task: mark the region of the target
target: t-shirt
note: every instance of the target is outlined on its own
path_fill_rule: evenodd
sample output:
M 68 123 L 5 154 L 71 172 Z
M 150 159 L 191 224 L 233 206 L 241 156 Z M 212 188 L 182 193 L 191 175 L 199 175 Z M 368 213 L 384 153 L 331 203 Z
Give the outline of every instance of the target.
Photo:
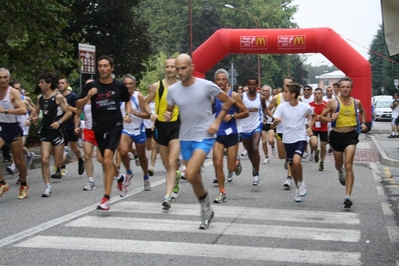
M 181 123 L 179 134 L 179 139 L 185 141 L 198 141 L 206 139 L 211 139 L 217 136 L 214 134 L 210 134 L 206 131 L 215 119 L 213 113 L 211 99 L 223 91 L 216 85 L 212 82 L 199 78 L 195 78 L 195 83 L 192 85 L 187 87 L 183 86 L 181 80 L 168 88 L 167 101 L 169 105 L 177 105 L 179 108 Z
M 94 87 L 98 90 L 97 94 L 92 97 L 91 99 L 93 122 L 93 130 L 95 131 L 106 132 L 118 128 L 122 128 L 123 123 L 123 119 L 120 108 L 120 102 L 128 102 L 130 99 L 130 95 L 127 88 L 124 83 L 116 80 L 109 84 L 103 84 L 97 80 L 84 85 L 80 98 L 83 98 L 87 96 L 89 90 Z
M 76 93 L 72 92 L 71 91 L 68 95 L 64 96 L 66 99 L 69 105 L 69 106 L 76 107 L 76 102 L 78 98 L 78 96 Z M 75 127 L 74 118 L 75 120 L 75 113 L 72 112 L 72 114 L 70 118 L 66 121 L 64 123 L 64 128 L 68 130 L 74 129 Z
M 296 106 L 292 106 L 289 102 L 285 102 L 280 104 L 277 108 L 273 116 L 275 118 L 279 117 L 281 120 L 280 124 L 282 123 L 284 127 L 283 137 L 282 141 L 287 144 L 294 143 L 301 141 L 307 141 L 306 126 L 306 115 L 312 115 L 313 111 L 310 105 L 300 102 Z

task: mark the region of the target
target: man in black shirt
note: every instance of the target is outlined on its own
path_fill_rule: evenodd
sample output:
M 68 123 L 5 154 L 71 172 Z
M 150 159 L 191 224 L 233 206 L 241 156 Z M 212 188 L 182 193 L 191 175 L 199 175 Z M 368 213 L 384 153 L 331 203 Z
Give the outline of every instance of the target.
M 104 178 L 104 185 L 105 193 L 103 198 L 97 208 L 101 210 L 109 210 L 109 203 L 114 175 L 125 182 L 126 176 L 124 175 L 119 176 L 119 172 L 114 162 L 114 157 L 115 151 L 118 146 L 121 136 L 123 125 L 123 118 L 121 114 L 120 105 L 121 102 L 128 102 L 130 99 L 130 95 L 124 83 L 113 79 L 111 75 L 114 69 L 114 62 L 112 58 L 108 56 L 101 56 L 97 62 L 97 66 L 100 78 L 83 86 L 82 92 L 77 102 L 76 107 L 80 110 L 91 98 L 93 123 L 93 128 L 100 152 L 103 158 Z M 127 105 L 128 109 L 126 113 L 130 113 L 130 105 Z

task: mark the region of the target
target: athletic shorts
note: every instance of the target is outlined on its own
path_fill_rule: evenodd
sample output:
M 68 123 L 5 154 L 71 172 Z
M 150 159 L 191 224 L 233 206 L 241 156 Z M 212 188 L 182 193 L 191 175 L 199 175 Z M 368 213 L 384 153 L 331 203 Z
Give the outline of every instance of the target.
M 96 146 L 98 146 L 98 144 L 95 138 L 95 134 L 93 130 L 85 128 L 84 127 L 83 132 L 82 136 L 83 140 L 84 141 L 94 144 Z
M 271 124 L 267 124 L 266 122 L 266 124 L 262 124 L 262 131 L 266 131 L 266 132 L 270 130 L 271 130 Z
M 277 140 L 282 140 L 283 136 L 283 133 L 276 133 L 275 136 Z
M 116 150 L 119 144 L 122 132 L 122 127 L 117 127 L 107 132 L 95 131 L 95 140 L 96 138 L 98 144 L 98 148 L 104 157 L 104 153 L 105 149 L 109 149 L 115 153 Z
M 345 133 L 340 133 L 333 130 L 330 133 L 330 142 L 329 142 L 334 151 L 340 152 L 344 152 L 345 148 L 350 145 L 356 145 L 359 141 L 358 137 L 359 133 L 355 130 Z
M 313 130 L 313 136 L 319 137 L 321 142 L 327 142 L 328 140 L 328 131 L 319 131 Z
M 65 143 L 65 135 L 64 131 L 62 127 L 58 128 L 60 129 L 42 128 L 40 129 L 38 133 L 39 133 L 39 140 L 42 142 L 50 142 L 53 146 L 57 146 L 61 145 Z
M 122 134 L 128 135 L 132 140 L 134 143 L 138 144 L 142 144 L 146 142 L 146 134 L 145 132 L 141 132 L 139 135 L 135 135 L 127 133 L 126 131 L 122 131 Z
M 259 126 L 252 131 L 250 132 L 241 132 L 241 137 L 243 140 L 247 140 L 252 138 L 252 137 L 255 133 L 263 131 L 262 130 L 262 123 L 260 123 Z
M 146 138 L 152 138 L 153 137 L 153 133 L 154 131 L 150 128 L 146 128 L 145 134 L 146 136 Z
M 238 134 L 232 134 L 228 135 L 224 135 L 218 136 L 216 138 L 216 142 L 220 143 L 221 144 L 226 148 L 232 147 L 238 143 L 239 138 Z
M 307 143 L 306 141 L 298 141 L 298 142 L 286 144 L 286 143 L 284 144 L 286 152 L 287 160 L 290 164 L 291 165 L 292 165 L 293 157 L 296 154 L 302 157 L 303 154 L 306 147 Z
M 19 123 L 0 123 L 0 138 L 4 140 L 5 143 L 10 143 L 15 141 L 19 139 L 18 138 L 22 136 L 23 132 Z
M 157 143 L 163 146 L 169 146 L 169 142 L 174 139 L 178 139 L 179 135 L 180 121 L 168 122 L 163 122 L 156 120 L 154 130 L 153 136 Z
M 199 149 L 203 150 L 206 154 L 208 154 L 212 148 L 215 141 L 215 139 L 204 139 L 206 140 L 198 141 L 180 141 L 181 154 L 184 161 L 188 161 L 192 156 L 195 150 Z
M 65 129 L 65 133 L 66 137 L 65 145 L 68 145 L 69 141 L 74 142 L 74 141 L 78 141 L 79 139 L 79 134 L 75 134 L 75 133 L 74 129 Z

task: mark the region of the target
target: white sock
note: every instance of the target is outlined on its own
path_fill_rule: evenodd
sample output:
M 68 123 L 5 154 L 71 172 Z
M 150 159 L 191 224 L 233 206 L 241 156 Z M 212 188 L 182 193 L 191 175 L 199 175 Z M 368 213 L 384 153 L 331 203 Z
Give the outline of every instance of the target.
M 94 178 L 93 177 L 89 177 L 88 179 L 90 182 L 94 182 Z

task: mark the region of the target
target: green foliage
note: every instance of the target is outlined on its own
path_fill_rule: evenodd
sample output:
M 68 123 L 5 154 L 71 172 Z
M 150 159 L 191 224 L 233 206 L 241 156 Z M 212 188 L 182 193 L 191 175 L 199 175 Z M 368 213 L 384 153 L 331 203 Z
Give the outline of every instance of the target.
M 394 85 L 394 79 L 399 79 L 399 55 L 389 57 L 388 51 L 386 47 L 384 34 L 382 24 L 371 44 L 369 53 L 370 57 L 369 61 L 371 66 L 372 72 L 372 83 L 373 95 L 381 95 L 383 94 L 381 90 L 382 86 L 385 90 L 385 94 L 393 95 L 397 90 Z

